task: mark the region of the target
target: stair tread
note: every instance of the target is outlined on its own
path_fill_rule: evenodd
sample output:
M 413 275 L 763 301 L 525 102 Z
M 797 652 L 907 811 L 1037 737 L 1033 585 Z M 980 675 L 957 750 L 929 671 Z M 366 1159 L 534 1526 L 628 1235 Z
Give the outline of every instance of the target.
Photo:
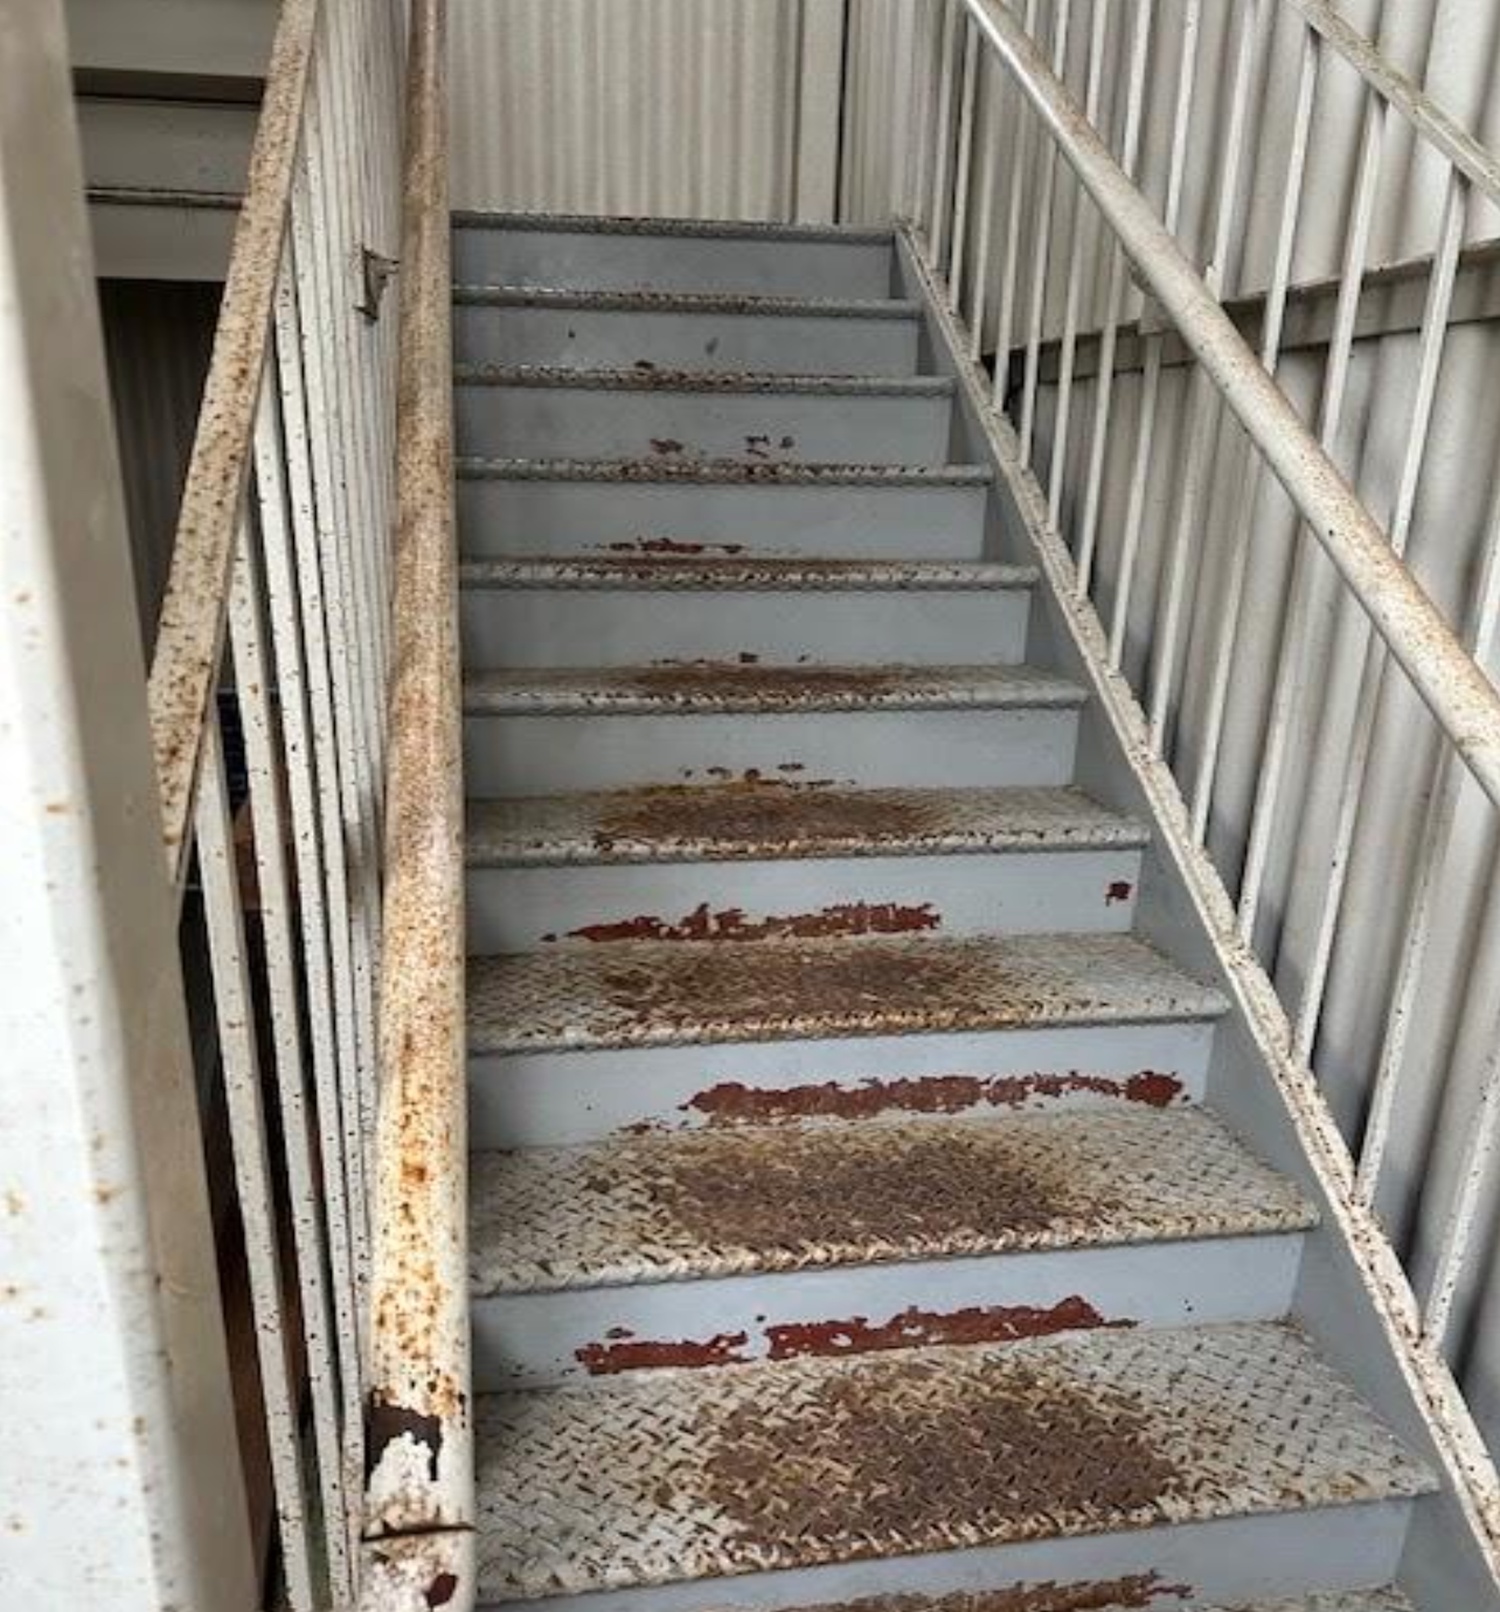
M 921 304 L 911 299 L 840 299 L 761 293 L 666 291 L 460 284 L 452 292 L 457 305 L 608 312 L 710 314 L 760 316 L 787 316 L 914 321 L 921 316 Z
M 471 867 L 700 861 L 1114 849 L 1141 847 L 1149 838 L 1142 824 L 1099 805 L 1078 788 L 923 788 L 847 789 L 775 779 L 754 779 L 702 785 L 684 785 L 470 802 L 466 857 Z
M 781 665 L 722 662 L 667 663 L 631 667 L 570 667 L 478 670 L 464 676 L 463 709 L 471 715 L 765 713 L 810 711 L 1075 708 L 1086 698 L 1079 685 L 1054 674 L 1023 666 L 986 664 L 958 666 L 898 665 Z
M 1220 993 L 1181 972 L 1157 951 L 1132 936 L 1066 934 L 951 938 L 896 936 L 754 942 L 644 941 L 564 945 L 533 953 L 471 958 L 469 969 L 470 1046 L 475 1052 L 490 1053 L 1031 1028 L 1062 1025 L 1166 1022 L 1218 1017 L 1226 1006 Z
M 839 486 L 988 486 L 993 478 L 989 468 L 981 465 L 905 465 L 683 458 L 656 455 L 634 459 L 460 456 L 454 463 L 459 479 L 486 479 L 614 483 L 793 486 L 798 487 Z
M 1058 1338 L 627 1375 L 580 1387 L 479 1397 L 475 1408 L 480 1470 L 478 1555 L 481 1596 L 500 1601 L 1127 1529 L 1415 1495 L 1431 1491 L 1434 1481 L 1292 1328 L 1271 1323 L 1170 1329 L 1100 1330 Z
M 1012 1589 L 989 1592 L 978 1590 L 933 1596 L 897 1593 L 788 1609 L 788 1612 L 1027 1612 L 1064 1612 L 1083 1603 L 1066 1598 L 1071 1586 L 1057 1585 L 1057 1600 L 1044 1593 L 1052 1586 L 1039 1586 L 1040 1600 L 1033 1596 L 1021 1609 Z M 1287 1599 L 1202 1608 L 1199 1612 L 1416 1612 L 1410 1600 L 1398 1590 L 1385 1588 L 1331 1592 Z M 1139 1599 L 1128 1606 L 1119 1602 L 1099 1606 L 1096 1612 L 1138 1612 L 1143 1603 Z M 1144 1594 L 1153 1587 L 1145 1574 L 1140 1587 Z
M 707 557 L 648 551 L 628 554 L 572 557 L 526 556 L 462 561 L 459 580 L 464 588 L 713 591 L 795 591 L 948 592 L 1013 590 L 1034 587 L 1040 575 L 1035 567 L 995 562 L 947 560 L 813 559 L 790 557 Z
M 545 390 L 593 390 L 650 394 L 667 393 L 833 397 L 884 397 L 940 398 L 952 396 L 955 384 L 949 377 L 786 373 L 763 371 L 690 369 L 659 366 L 512 365 L 500 363 L 458 363 L 453 368 L 455 386 L 490 386 Z
M 1129 1111 L 683 1132 L 619 1138 L 583 1146 L 476 1153 L 471 1170 L 472 1291 L 485 1294 L 728 1276 L 829 1266 L 1298 1231 L 1316 1223 L 1316 1211 L 1295 1185 L 1258 1161 L 1212 1117 L 1197 1109 Z
M 895 239 L 892 227 L 750 220 L 723 220 L 695 218 L 552 213 L 541 211 L 492 211 L 456 208 L 450 216 L 454 229 L 488 228 L 515 231 L 601 235 L 740 240 L 754 239 L 888 245 Z

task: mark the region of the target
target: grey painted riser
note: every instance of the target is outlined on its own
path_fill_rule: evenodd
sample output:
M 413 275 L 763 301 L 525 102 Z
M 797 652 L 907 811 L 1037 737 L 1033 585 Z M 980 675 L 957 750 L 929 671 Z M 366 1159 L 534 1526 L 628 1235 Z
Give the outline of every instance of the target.
M 1141 852 L 1121 849 L 963 855 L 470 869 L 467 878 L 468 951 L 476 954 L 536 949 L 548 935 L 564 937 L 590 926 L 624 922 L 646 914 L 677 925 L 700 909 L 741 914 L 747 926 L 775 918 L 816 915 L 836 907 L 894 908 L 945 934 L 1022 933 L 1044 931 L 1129 931 L 1133 916 Z
M 746 654 L 773 663 L 878 664 L 898 648 L 909 664 L 1018 663 L 1024 659 L 1030 599 L 1028 591 L 715 592 L 504 589 L 470 587 L 460 595 L 464 661 L 470 667 L 541 667 L 551 665 L 642 665 L 665 660 L 734 660 Z
M 865 1597 L 1012 1591 L 1023 1608 L 1026 1594 L 1036 1605 L 1051 1586 L 1088 1586 L 1130 1578 L 1160 1583 L 1162 1593 L 1134 1603 L 1155 1612 L 1191 1612 L 1192 1608 L 1231 1607 L 1388 1582 L 1395 1574 L 1412 1503 L 1404 1499 L 1040 1541 L 1022 1545 L 974 1548 L 712 1580 L 503 1603 L 480 1599 L 480 1607 L 522 1612 L 799 1612 Z M 478 1460 L 483 1471 L 486 1452 L 481 1444 Z
M 827 1084 L 858 1090 L 883 1087 L 890 1106 L 871 1110 L 869 1122 L 911 1120 L 913 1087 L 904 1083 L 956 1076 L 979 1077 L 975 1115 L 1058 1110 L 1126 1104 L 1142 1075 L 1179 1082 L 1177 1100 L 1194 1101 L 1202 1096 L 1213 1033 L 1212 1022 L 1179 1021 L 1144 1025 L 1093 1025 L 1043 1029 L 703 1045 L 470 1057 L 470 1141 L 475 1148 L 566 1145 L 602 1139 L 635 1127 L 680 1129 L 704 1125 L 728 1083 L 776 1094 Z M 952 1087 L 937 1088 L 951 1101 Z
M 739 293 L 878 300 L 892 295 L 892 245 L 887 241 L 745 237 L 628 235 L 587 231 L 460 227 L 453 234 L 453 274 L 458 283 L 560 288 Z
M 463 477 L 457 487 L 461 548 L 467 556 L 596 553 L 621 544 L 626 551 L 652 539 L 711 545 L 710 555 L 728 548 L 751 555 L 776 556 L 975 559 L 982 555 L 986 490 L 983 486 L 799 487 L 537 481 Z
M 946 461 L 952 408 L 948 395 L 918 396 L 714 392 L 461 384 L 455 390 L 457 448 L 460 455 L 627 459 L 730 459 L 752 463 L 781 462 L 933 465 Z
M 466 787 L 472 796 L 499 797 L 711 780 L 719 768 L 736 777 L 752 770 L 769 777 L 796 767 L 800 781 L 886 786 L 943 784 L 947 786 L 1061 785 L 1071 780 L 1077 729 L 1076 710 L 1023 708 L 908 711 L 842 711 L 781 715 L 648 715 L 468 716 L 464 725 Z
M 770 1356 L 772 1328 L 845 1322 L 855 1317 L 882 1327 L 912 1308 L 936 1317 L 979 1308 L 1024 1308 L 1067 1315 L 1079 1298 L 1106 1324 L 1154 1326 L 1281 1318 L 1291 1305 L 1300 1258 L 1302 1235 L 1282 1234 L 839 1267 L 716 1279 L 474 1297 L 475 1388 L 480 1392 L 590 1379 L 584 1364 L 627 1331 L 633 1340 L 674 1342 L 743 1336 L 732 1352 L 746 1362 Z
M 839 317 L 771 314 L 679 313 L 461 305 L 455 308 L 455 353 L 460 362 L 609 367 L 649 363 L 657 367 L 722 371 L 756 370 L 795 374 L 908 376 L 916 371 L 919 326 L 915 319 Z

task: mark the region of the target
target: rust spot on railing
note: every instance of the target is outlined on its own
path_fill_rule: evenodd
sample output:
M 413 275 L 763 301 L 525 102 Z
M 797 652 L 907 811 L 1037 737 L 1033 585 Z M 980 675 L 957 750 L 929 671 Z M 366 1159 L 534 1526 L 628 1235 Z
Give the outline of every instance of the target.
M 704 1090 L 682 1105 L 682 1111 L 702 1114 L 712 1126 L 785 1124 L 811 1119 L 859 1120 L 886 1114 L 946 1115 L 987 1106 L 1013 1109 L 1077 1094 L 1094 1095 L 1162 1109 L 1181 1099 L 1184 1084 L 1177 1076 L 1147 1070 L 1125 1078 L 1075 1072 L 1005 1076 L 957 1074 L 891 1079 L 872 1078 L 853 1085 L 831 1082 L 785 1088 L 757 1087 L 726 1080 Z
M 365 1474 L 367 1481 L 374 1472 L 389 1447 L 405 1436 L 426 1451 L 431 1478 L 436 1482 L 444 1438 L 441 1418 L 404 1407 L 372 1400 L 367 1409 L 366 1423 Z
M 940 928 L 942 919 L 929 904 L 861 903 L 834 904 L 808 913 L 767 916 L 751 920 L 741 908 L 713 909 L 705 902 L 678 920 L 671 920 L 655 915 L 641 915 L 580 926 L 567 932 L 565 938 L 603 944 L 628 940 L 750 942 L 789 937 L 802 939 L 923 932 Z M 556 934 L 546 934 L 543 941 L 557 941 Z
M 1046 1307 L 1023 1305 L 975 1306 L 944 1312 L 911 1307 L 881 1324 L 860 1316 L 839 1320 L 771 1325 L 766 1328 L 770 1359 L 782 1360 L 801 1356 L 877 1352 L 910 1347 L 1007 1342 L 1072 1330 L 1132 1328 L 1137 1323 L 1128 1319 L 1106 1319 L 1094 1306 L 1077 1294 Z

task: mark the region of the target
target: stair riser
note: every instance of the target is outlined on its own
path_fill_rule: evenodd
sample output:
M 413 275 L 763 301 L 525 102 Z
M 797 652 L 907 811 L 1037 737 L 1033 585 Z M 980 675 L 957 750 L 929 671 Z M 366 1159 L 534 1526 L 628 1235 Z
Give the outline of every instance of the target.
M 848 1354 L 856 1348 L 888 1347 L 899 1326 L 902 1348 L 934 1343 L 1003 1341 L 1100 1325 L 1156 1326 L 1280 1318 L 1291 1305 L 1302 1245 L 1299 1233 L 861 1266 L 714 1279 L 473 1298 L 476 1390 L 555 1386 L 564 1381 L 604 1381 L 641 1366 L 732 1364 L 801 1353 Z
M 617 311 L 460 305 L 455 308 L 455 352 L 461 362 L 628 368 L 645 362 L 663 368 L 733 371 L 753 369 L 788 374 L 909 376 L 916 371 L 919 327 L 915 319 Z
M 925 1112 L 1007 1116 L 1015 1112 L 1099 1107 L 1146 1100 L 1190 1102 L 1201 1099 L 1213 1033 L 1211 1022 L 1181 1021 L 1146 1025 L 1093 1025 L 1043 1029 L 496 1055 L 470 1056 L 470 1144 L 476 1148 L 565 1145 L 593 1141 L 638 1129 L 683 1129 L 711 1124 L 768 1123 L 803 1114 L 846 1116 L 859 1122 L 906 1121 Z
M 986 490 L 983 486 L 720 486 L 685 483 L 524 481 L 484 477 L 460 479 L 457 491 L 462 547 L 466 555 L 561 555 L 638 550 L 643 543 L 664 539 L 680 545 L 705 545 L 708 558 L 729 550 L 747 555 L 876 558 L 977 559 L 982 555 Z
M 803 782 L 833 781 L 866 786 L 953 786 L 1061 785 L 1071 779 L 1077 727 L 1076 710 L 1023 708 L 1015 710 L 836 711 L 789 715 L 471 716 L 465 719 L 465 777 L 470 795 L 498 797 L 702 781 L 753 770 L 771 777 L 791 771 Z
M 679 927 L 700 909 L 731 915 L 746 928 L 766 924 L 775 931 L 842 924 L 848 932 L 926 930 L 945 935 L 1069 931 L 1124 932 L 1131 929 L 1140 864 L 1139 850 L 1109 850 L 997 854 L 471 869 L 467 877 L 468 949 L 473 955 L 525 951 L 597 926 L 620 925 L 641 935 L 649 928 L 643 917 Z M 773 944 L 768 940 L 725 943 Z M 844 918 L 829 910 L 848 909 Z
M 637 665 L 669 660 L 754 658 L 775 663 L 879 664 L 897 646 L 904 662 L 914 664 L 1017 663 L 1024 659 L 1030 602 L 1028 591 L 717 592 L 674 590 L 495 589 L 470 587 L 460 595 L 465 664 L 485 668 L 572 665 Z
M 1013 1591 L 1018 1612 L 1047 1605 L 1045 1595 L 1071 1592 L 1076 1607 L 1129 1606 L 1148 1612 L 1185 1612 L 1186 1607 L 1235 1606 L 1386 1582 L 1394 1577 L 1411 1508 L 1409 1500 L 1306 1510 L 999 1547 L 981 1547 L 715 1580 L 499 1603 L 479 1592 L 480 1609 L 506 1605 L 509 1612 L 735 1612 L 808 1612 L 860 1597 Z M 1148 1584 L 1160 1585 L 1155 1594 L 1142 1592 Z
M 584 231 L 459 227 L 453 235 L 453 273 L 458 283 L 575 289 L 649 290 L 664 292 L 764 294 L 825 298 L 882 299 L 892 295 L 893 248 L 888 242 L 779 239 L 773 236 L 712 237 L 631 235 Z
M 727 459 L 748 463 L 835 463 L 933 465 L 946 461 L 952 406 L 948 396 L 801 395 L 782 392 L 716 393 L 570 387 L 525 387 L 461 383 L 455 389 L 456 439 L 459 454 L 484 456 L 601 458 L 681 462 Z

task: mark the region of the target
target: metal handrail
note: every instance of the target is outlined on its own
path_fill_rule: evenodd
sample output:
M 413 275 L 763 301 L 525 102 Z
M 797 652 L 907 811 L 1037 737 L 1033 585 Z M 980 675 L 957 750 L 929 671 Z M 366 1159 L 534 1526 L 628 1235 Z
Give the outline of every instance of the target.
M 1141 283 L 1155 297 L 1235 414 L 1489 799 L 1500 806 L 1500 694 L 1388 541 L 1387 536 L 1252 351 L 1177 242 L 1114 158 L 1058 75 L 1002 0 L 963 0 L 966 11 L 996 51 L 1111 228 Z
M 149 679 L 149 708 L 170 873 L 180 886 L 190 851 L 193 796 L 208 712 L 218 676 L 233 559 L 250 468 L 261 381 L 271 348 L 274 303 L 283 245 L 289 229 L 292 197 L 320 8 L 319 0 L 283 0 L 268 66 L 243 203 L 239 213 L 198 425 L 187 472 Z
M 464 1049 L 463 791 L 460 722 L 451 368 L 451 282 L 445 63 L 446 0 L 414 0 L 410 18 L 403 196 L 397 415 L 397 472 L 386 820 L 385 938 L 378 1008 L 380 1089 L 375 1146 L 375 1200 L 366 1464 L 369 1474 L 363 1530 L 368 1549 L 366 1606 L 465 1606 L 472 1601 L 471 1534 L 474 1512 L 467 1262 L 466 1095 Z

